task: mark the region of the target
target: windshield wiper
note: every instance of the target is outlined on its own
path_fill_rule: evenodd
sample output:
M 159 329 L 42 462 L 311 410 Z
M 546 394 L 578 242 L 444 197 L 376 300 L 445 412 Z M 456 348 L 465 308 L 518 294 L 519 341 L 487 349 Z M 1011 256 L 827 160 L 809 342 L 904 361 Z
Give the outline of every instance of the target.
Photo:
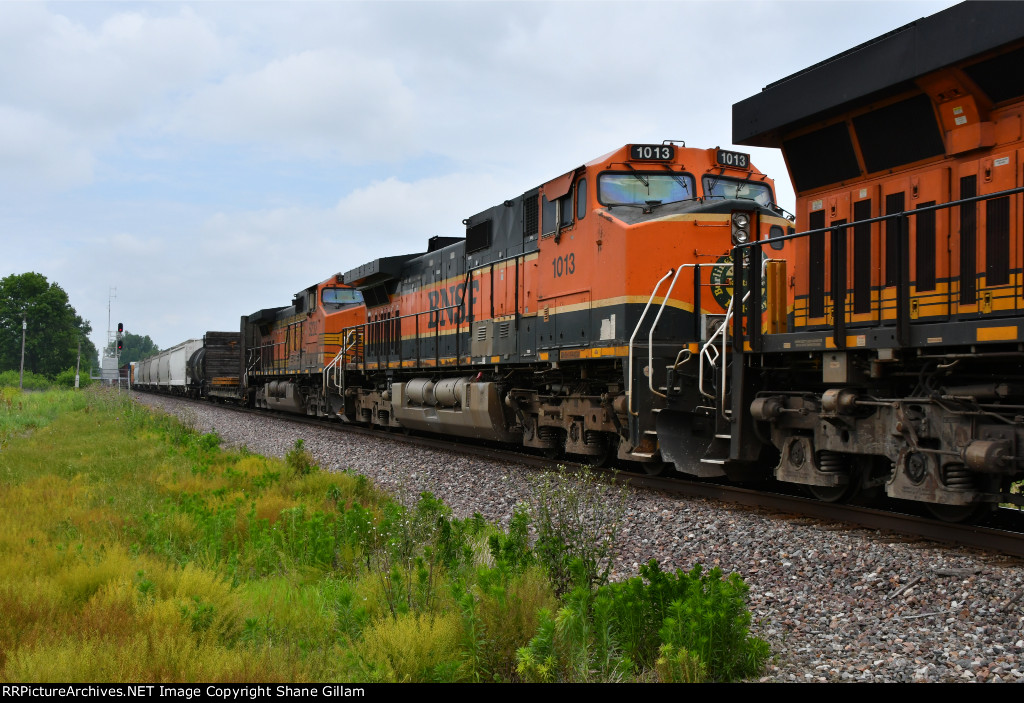
M 672 172 L 671 167 L 667 164 L 659 164 L 664 168 L 665 168 L 676 182 L 680 185 L 684 193 L 689 193 L 689 187 L 687 181 L 683 177 L 676 173 Z
M 630 169 L 632 175 L 644 185 L 649 190 L 650 186 L 649 184 L 649 180 L 640 175 L 636 170 L 631 164 L 626 163 L 625 165 Z

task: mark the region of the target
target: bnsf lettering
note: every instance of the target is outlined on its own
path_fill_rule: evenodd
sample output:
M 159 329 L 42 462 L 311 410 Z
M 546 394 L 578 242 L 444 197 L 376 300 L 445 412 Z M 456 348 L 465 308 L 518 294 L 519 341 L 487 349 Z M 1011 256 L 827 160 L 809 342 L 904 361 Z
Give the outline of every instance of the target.
M 465 321 L 467 312 L 464 304 L 466 284 L 463 283 L 446 288 L 428 292 L 428 301 L 430 312 L 428 324 L 429 329 L 460 324 Z M 474 280 L 471 285 L 470 308 L 477 303 L 480 286 L 479 280 Z

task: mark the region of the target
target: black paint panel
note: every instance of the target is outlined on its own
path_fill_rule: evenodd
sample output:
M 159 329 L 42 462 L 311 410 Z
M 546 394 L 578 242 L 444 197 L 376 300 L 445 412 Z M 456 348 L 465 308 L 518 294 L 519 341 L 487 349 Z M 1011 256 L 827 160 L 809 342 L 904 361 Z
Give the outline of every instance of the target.
M 769 85 L 759 93 L 733 105 L 733 143 L 779 148 L 783 133 L 859 105 L 912 88 L 915 78 L 1017 41 L 1024 37 L 1024 2 L 965 2 L 887 33 Z

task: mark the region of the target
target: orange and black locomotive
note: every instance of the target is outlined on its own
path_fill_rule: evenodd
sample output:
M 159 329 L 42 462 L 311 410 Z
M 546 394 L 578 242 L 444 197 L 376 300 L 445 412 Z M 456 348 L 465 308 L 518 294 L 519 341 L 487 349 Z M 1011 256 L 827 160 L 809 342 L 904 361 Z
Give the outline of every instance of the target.
M 773 182 L 752 165 L 747 154 L 719 149 L 694 149 L 675 142 L 627 145 L 465 220 L 465 238 L 434 238 L 424 253 L 378 259 L 345 273 L 344 280 L 363 294 L 367 320 L 344 330 L 345 351 L 326 372 L 346 420 L 515 443 L 552 452 L 638 461 L 657 471 L 663 467 L 656 410 L 665 408 L 669 387 L 684 388 L 696 407 L 707 406 L 700 393 L 699 346 L 715 333 L 730 306 L 732 267 L 729 251 L 738 240 L 784 236 L 790 224 L 776 207 Z M 734 230 L 735 213 L 746 212 L 746 229 Z M 701 432 L 710 432 L 708 420 L 700 420 Z
M 740 370 L 731 407 L 746 436 L 768 437 L 780 456 L 773 473 L 780 480 L 808 485 L 821 499 L 842 500 L 864 490 L 884 491 L 890 497 L 926 502 L 941 518 L 962 519 L 1018 498 L 1010 486 L 1024 476 L 1024 230 L 1022 226 L 1024 83 L 1018 76 L 1024 60 L 1024 5 L 971 1 L 918 21 L 773 84 L 734 107 L 734 138 L 737 143 L 782 148 L 797 192 L 797 228 L 805 233 L 788 242 L 782 276 L 796 305 L 785 330 L 762 330 L 753 317 L 741 328 L 742 344 L 733 360 Z M 743 250 L 748 260 L 756 258 L 757 245 Z

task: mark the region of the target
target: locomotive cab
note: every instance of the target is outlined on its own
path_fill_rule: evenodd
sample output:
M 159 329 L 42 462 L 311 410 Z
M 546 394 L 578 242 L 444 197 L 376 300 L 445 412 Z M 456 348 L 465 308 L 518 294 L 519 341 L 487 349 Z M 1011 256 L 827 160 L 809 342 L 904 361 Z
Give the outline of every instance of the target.
M 298 292 L 288 307 L 265 309 L 241 319 L 244 367 L 242 373 L 251 403 L 258 407 L 311 415 L 334 415 L 341 404 L 328 389 L 325 378 L 337 372 L 341 356 L 355 344 L 353 340 L 345 341 L 342 336 L 343 329 L 365 319 L 365 308 L 362 293 L 345 283 L 342 275 L 338 275 Z

